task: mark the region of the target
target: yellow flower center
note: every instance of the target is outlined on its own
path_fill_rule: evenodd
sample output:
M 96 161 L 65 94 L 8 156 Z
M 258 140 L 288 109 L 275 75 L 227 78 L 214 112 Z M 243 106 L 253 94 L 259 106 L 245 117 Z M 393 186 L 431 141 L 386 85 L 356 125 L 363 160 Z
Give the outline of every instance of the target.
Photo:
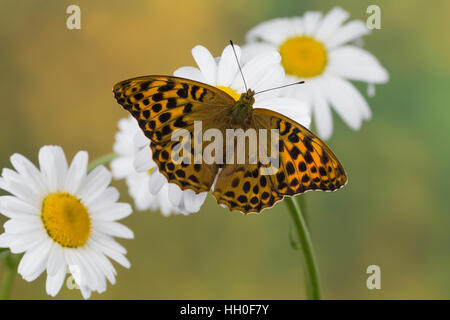
M 217 88 L 225 92 L 231 96 L 235 101 L 238 101 L 240 97 L 240 94 L 233 89 L 229 87 L 221 86 L 214 86 Z
M 43 202 L 41 216 L 44 226 L 49 236 L 56 242 L 65 247 L 75 248 L 83 246 L 90 236 L 91 220 L 88 211 L 78 198 L 68 193 L 54 193 L 45 198 Z
M 326 50 L 322 44 L 313 38 L 305 36 L 298 36 L 287 40 L 279 47 L 279 51 L 282 58 L 281 62 L 286 72 L 286 73 L 297 76 L 301 78 L 305 78 L 314 77 L 321 74 L 325 68 L 327 61 L 327 54 Z
M 152 175 L 152 174 L 154 170 L 154 168 L 152 168 L 147 171 L 147 172 L 149 176 Z

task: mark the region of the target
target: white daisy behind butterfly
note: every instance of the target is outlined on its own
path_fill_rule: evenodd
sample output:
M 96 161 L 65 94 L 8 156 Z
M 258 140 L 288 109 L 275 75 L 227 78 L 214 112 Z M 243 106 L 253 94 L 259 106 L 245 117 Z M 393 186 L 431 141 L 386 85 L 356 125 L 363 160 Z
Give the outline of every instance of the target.
M 194 80 L 214 86 L 226 92 L 236 100 L 238 100 L 241 94 L 247 91 L 241 74 L 240 73 L 238 63 L 241 63 L 241 47 L 234 45 L 236 56 L 234 54 L 232 46 L 228 45 L 223 51 L 221 56 L 216 58 L 203 46 L 198 45 L 192 49 L 192 55 L 197 64 L 198 68 L 190 66 L 181 67 L 174 72 L 174 76 L 186 78 Z M 285 84 L 285 73 L 280 63 L 282 57 L 274 50 L 258 55 L 257 55 L 242 65 L 242 73 L 248 88 L 257 92 L 278 87 Z M 310 111 L 307 105 L 298 99 L 283 96 L 281 90 L 272 90 L 255 95 L 255 99 L 254 108 L 265 108 L 282 114 L 296 121 L 306 127 L 310 125 Z
M 246 38 L 248 44 L 243 48 L 244 61 L 262 53 L 277 50 L 280 54 L 282 59 L 281 63 L 286 73 L 286 83 L 302 80 L 306 82 L 303 86 L 297 86 L 284 89 L 286 95 L 304 100 L 311 106 L 316 129 L 322 138 L 327 139 L 331 137 L 333 125 L 330 105 L 351 129 L 358 130 L 361 126 L 363 121 L 371 118 L 371 111 L 365 99 L 349 80 L 366 82 L 373 90 L 373 84 L 386 83 L 388 79 L 388 73 L 371 53 L 359 47 L 348 43 L 358 41 L 369 32 L 364 22 L 357 20 L 344 23 L 350 15 L 338 6 L 324 16 L 319 12 L 306 12 L 302 17 L 284 18 L 273 19 L 259 24 L 248 32 Z

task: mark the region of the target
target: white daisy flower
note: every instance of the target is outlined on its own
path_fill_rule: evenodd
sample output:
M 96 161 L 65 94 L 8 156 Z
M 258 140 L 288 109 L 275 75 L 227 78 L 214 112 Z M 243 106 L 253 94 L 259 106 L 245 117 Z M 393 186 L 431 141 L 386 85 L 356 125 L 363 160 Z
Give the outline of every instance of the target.
M 111 167 L 114 178 L 119 179 L 125 178 L 130 194 L 133 198 L 137 209 L 142 211 L 145 210 L 160 210 L 164 216 L 180 213 L 186 215 L 199 211 L 201 206 L 205 200 L 207 192 L 197 195 L 191 190 L 182 191 L 176 184 L 169 184 L 167 180 L 159 171 L 156 164 L 152 159 L 152 154 L 149 146 L 150 140 L 143 133 L 139 127 L 136 120 L 130 116 L 119 121 L 119 131 L 116 135 L 116 140 L 114 146 L 114 152 L 120 156 L 111 162 Z
M 192 49 L 192 54 L 199 68 L 188 66 L 177 69 L 174 73 L 175 76 L 191 79 L 214 86 L 224 91 L 237 100 L 246 90 L 232 46 L 228 45 L 223 51 L 221 57 L 215 59 L 209 51 L 204 46 L 197 46 Z M 280 63 L 281 59 L 280 54 L 274 50 L 258 55 L 242 65 L 242 71 L 248 87 L 256 92 L 274 88 L 284 84 L 285 78 L 285 73 Z M 282 114 L 294 120 L 307 127 L 309 126 L 310 122 L 309 110 L 306 104 L 296 99 L 282 96 L 282 90 L 272 90 L 259 94 L 255 95 L 255 100 L 254 107 L 269 109 Z M 239 46 L 234 46 L 239 63 L 241 59 L 241 50 Z
M 45 146 L 40 149 L 39 156 L 40 169 L 36 168 L 28 159 L 18 154 L 11 155 L 11 162 L 16 171 L 4 168 L 0 180 L 0 188 L 12 194 L 0 197 L 0 212 L 9 219 L 4 225 L 5 232 L 0 235 L 0 247 L 7 248 L 14 254 L 24 253 L 18 267 L 18 272 L 27 281 L 32 281 L 47 270 L 46 290 L 49 295 L 54 296 L 60 291 L 67 272 L 71 273 L 84 298 L 89 298 L 92 291 L 103 292 L 107 289 L 106 279 L 114 285 L 116 272 L 108 257 L 128 269 L 131 265 L 125 256 L 127 250 L 116 242 L 114 237 L 130 239 L 134 237 L 132 230 L 115 221 L 125 218 L 132 213 L 131 205 L 117 202 L 119 194 L 115 188 L 108 187 L 111 181 L 111 174 L 103 165 L 96 168 L 87 175 L 88 155 L 85 151 L 77 153 L 69 167 L 63 150 L 56 146 Z
M 371 119 L 371 111 L 368 104 L 359 92 L 348 80 L 354 80 L 369 83 L 369 92 L 373 90 L 373 84 L 388 82 L 388 73 L 373 55 L 357 46 L 349 44 L 349 42 L 360 42 L 361 37 L 370 32 L 363 21 L 355 20 L 344 24 L 350 15 L 341 8 L 336 7 L 323 17 L 320 12 L 306 12 L 303 17 L 281 18 L 267 21 L 256 26 L 247 33 L 246 39 L 249 43 L 244 49 L 244 58 L 248 59 L 262 52 L 277 50 L 281 55 L 282 59 L 281 63 L 286 73 L 287 83 L 302 80 L 306 81 L 305 85 L 292 87 L 284 89 L 287 95 L 304 99 L 312 107 L 317 131 L 322 138 L 326 139 L 331 136 L 333 127 L 330 104 L 348 126 L 355 130 L 360 128 L 363 120 Z

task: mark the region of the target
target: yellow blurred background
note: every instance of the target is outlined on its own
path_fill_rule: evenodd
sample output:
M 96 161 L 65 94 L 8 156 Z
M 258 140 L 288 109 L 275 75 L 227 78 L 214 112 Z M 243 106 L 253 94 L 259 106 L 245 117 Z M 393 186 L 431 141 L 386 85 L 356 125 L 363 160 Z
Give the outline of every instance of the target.
M 448 178 L 450 174 L 449 158 L 450 116 L 449 65 L 450 39 L 447 35 L 450 1 L 375 1 L 380 6 L 382 28 L 365 37 L 364 46 L 377 56 L 390 73 L 390 83 L 378 86 L 376 96 L 368 99 L 375 117 L 358 132 L 352 131 L 335 115 L 335 132 L 329 143 L 339 156 L 349 175 L 349 184 L 345 189 L 334 193 L 307 193 L 306 197 L 312 235 L 321 271 L 324 299 L 450 299 L 450 203 Z M 92 159 L 111 152 L 118 120 L 128 115 L 114 100 L 111 91 L 113 83 L 135 76 L 150 74 L 170 74 L 180 66 L 194 64 L 190 51 L 193 46 L 201 43 L 218 56 L 231 38 L 238 44 L 243 44 L 245 32 L 258 23 L 271 18 L 300 15 L 307 10 L 329 11 L 337 1 L 236 0 L 142 1 L 27 1 L 1 0 L 0 41 L 0 168 L 10 167 L 9 156 L 15 152 L 23 154 L 36 162 L 39 148 L 49 143 L 62 146 L 70 158 L 79 150 L 88 150 Z M 104 294 L 93 294 L 94 299 L 300 299 L 305 298 L 301 255 L 290 247 L 288 238 L 289 216 L 283 203 L 259 216 L 245 216 L 222 209 L 210 195 L 199 213 L 187 217 L 181 216 L 164 217 L 158 212 L 135 212 L 123 222 L 135 232 L 135 239 L 121 242 L 128 250 L 132 266 L 129 271 L 117 265 L 118 279 Z M 16 275 L 12 299 L 47 299 L 44 276 L 29 284 Z M 366 9 L 373 1 L 346 1 L 339 1 L 339 5 L 351 13 L 351 19 L 367 19 Z M 81 7 L 81 30 L 68 30 L 66 9 L 72 3 Z M 366 268 L 373 264 L 381 266 L 381 290 L 368 290 Z M 57 299 L 81 299 L 81 293 L 63 287 Z M 120 189 L 122 201 L 132 202 L 123 181 L 113 183 Z M 366 86 L 358 86 L 365 95 Z M 0 268 L 0 282 L 4 272 Z

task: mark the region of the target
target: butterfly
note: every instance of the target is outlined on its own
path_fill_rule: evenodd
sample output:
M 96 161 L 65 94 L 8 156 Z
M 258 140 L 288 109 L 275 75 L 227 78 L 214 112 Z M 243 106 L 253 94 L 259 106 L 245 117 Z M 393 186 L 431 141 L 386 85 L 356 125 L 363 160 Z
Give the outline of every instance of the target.
M 253 107 L 255 93 L 251 90 L 243 93 L 237 101 L 227 93 L 220 89 L 203 83 L 183 78 L 168 76 L 153 75 L 133 78 L 114 85 L 113 92 L 118 103 L 134 117 L 146 136 L 150 139 L 153 158 L 162 174 L 172 183 L 177 184 L 182 190 L 190 189 L 198 193 L 213 190 L 213 194 L 219 204 L 226 206 L 231 210 L 245 213 L 260 213 L 263 209 L 271 207 L 286 196 L 291 196 L 311 190 L 334 191 L 344 186 L 347 182 L 346 172 L 333 152 L 324 142 L 313 133 L 298 123 L 274 111 Z M 185 129 L 190 133 L 192 140 L 190 144 L 194 144 L 194 121 L 201 121 L 203 134 L 207 129 L 216 128 L 224 133 L 226 129 L 279 129 L 279 170 L 270 176 L 261 174 L 262 163 L 233 164 L 197 163 L 193 161 L 180 161 L 172 157 L 173 152 L 181 148 L 180 141 L 171 139 L 172 133 L 178 129 Z M 191 150 L 186 157 L 191 159 L 196 156 Z M 206 147 L 206 142 L 202 142 L 202 148 Z

